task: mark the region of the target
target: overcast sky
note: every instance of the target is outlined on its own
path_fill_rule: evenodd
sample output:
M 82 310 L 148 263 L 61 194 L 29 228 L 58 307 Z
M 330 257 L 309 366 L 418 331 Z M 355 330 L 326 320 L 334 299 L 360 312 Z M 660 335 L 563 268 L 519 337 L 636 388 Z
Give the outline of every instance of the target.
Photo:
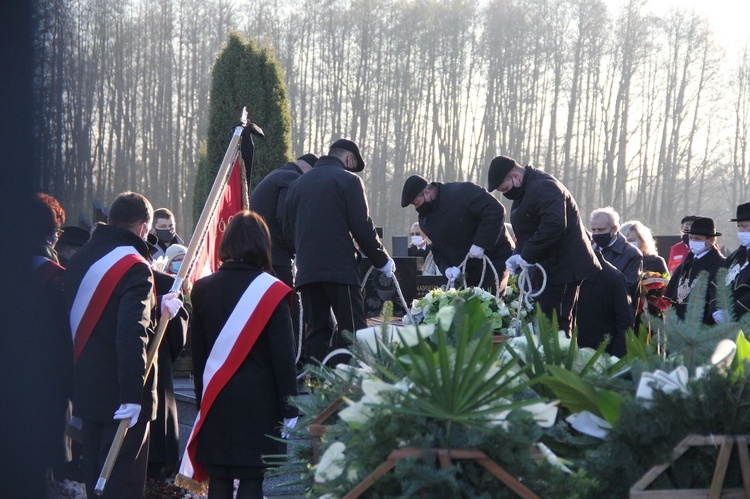
M 711 24 L 718 44 L 726 49 L 730 57 L 734 57 L 748 40 L 750 33 L 748 26 L 750 18 L 750 0 L 648 0 L 647 7 L 657 15 L 661 15 L 673 8 L 684 10 L 694 9 L 708 18 Z M 605 0 L 614 13 L 626 0 Z

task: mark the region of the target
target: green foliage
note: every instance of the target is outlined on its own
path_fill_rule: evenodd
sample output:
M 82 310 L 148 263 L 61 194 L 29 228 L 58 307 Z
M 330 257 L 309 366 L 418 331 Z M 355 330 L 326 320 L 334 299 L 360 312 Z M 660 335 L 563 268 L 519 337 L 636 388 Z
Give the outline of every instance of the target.
M 441 447 L 453 448 L 456 442 L 452 438 L 453 423 L 477 427 L 486 425 L 502 413 L 540 400 L 530 399 L 511 402 L 514 395 L 526 388 L 527 384 L 520 381 L 523 371 L 516 369 L 516 361 L 510 361 L 498 366 L 500 350 L 492 347 L 492 332 L 487 322 L 481 322 L 475 331 L 477 313 L 464 313 L 464 301 L 458 298 L 454 303 L 456 311 L 450 335 L 439 326 L 432 338 L 433 342 L 421 341 L 412 347 L 402 342 L 392 357 L 411 385 L 405 401 L 401 404 L 388 407 L 392 411 L 432 420 L 446 425 L 446 441 L 436 443 Z M 380 365 L 375 365 L 378 370 L 391 380 L 397 376 Z M 456 340 L 455 348 L 449 345 L 449 336 Z
M 604 352 L 606 345 L 606 341 L 595 351 L 588 349 L 580 349 L 577 344 L 577 331 L 573 332 L 572 338 L 566 338 L 558 330 L 556 317 L 549 319 L 537 308 L 535 318 L 537 335 L 533 334 L 528 327 L 522 328 L 525 340 L 524 342 L 513 340 L 506 342 L 505 347 L 509 354 L 518 360 L 521 366 L 528 369 L 527 374 L 533 383 L 547 377 L 549 373 L 548 366 L 556 366 L 568 371 L 577 373 L 584 376 L 597 370 L 608 373 L 614 373 L 621 369 L 624 363 L 620 362 L 611 363 L 611 357 Z M 541 395 L 551 398 L 557 396 L 547 384 L 534 386 Z
M 652 330 L 664 335 L 667 350 L 671 355 L 678 354 L 683 356 L 685 365 L 691 375 L 695 372 L 696 366 L 707 363 L 710 357 L 719 341 L 736 337 L 739 327 L 737 323 L 729 322 L 725 324 L 707 325 L 703 323 L 704 311 L 706 304 L 705 299 L 708 282 L 707 272 L 701 272 L 694 282 L 688 301 L 687 308 L 684 320 L 679 319 L 674 309 L 670 309 L 665 312 L 663 321 L 648 314 L 644 314 L 646 321 Z
M 750 413 L 747 409 L 750 404 L 750 378 L 746 373 L 741 378 L 734 380 L 719 373 L 711 369 L 704 378 L 688 383 L 692 395 L 687 396 L 678 391 L 667 394 L 657 391 L 650 407 L 630 397 L 625 397 L 622 404 L 620 420 L 603 444 L 587 452 L 582 464 L 600 486 L 590 497 L 627 497 L 629 489 L 652 466 L 666 461 L 677 444 L 689 434 L 712 435 L 740 435 L 750 433 Z M 708 488 L 716 463 L 717 449 L 713 447 L 691 449 L 681 458 L 650 487 L 655 489 L 674 488 Z M 742 487 L 742 482 L 736 460 L 732 459 L 725 481 L 725 487 Z
M 512 359 L 504 364 L 500 362 L 501 349 L 492 347 L 492 333 L 487 322 L 476 323 L 472 317 L 478 312 L 467 313 L 462 300 L 456 303 L 456 312 L 447 331 L 440 327 L 430 338 L 412 346 L 406 345 L 403 338 L 390 342 L 390 329 L 383 327 L 376 352 L 355 342 L 351 345 L 353 357 L 347 372 L 321 367 L 311 368 L 312 377 L 309 401 L 295 400 L 304 416 L 290 440 L 290 457 L 275 473 L 286 476 L 296 473 L 309 495 L 318 497 L 326 493 L 342 496 L 384 461 L 392 450 L 406 446 L 426 450 L 428 458 L 399 460 L 394 470 L 378 479 L 367 493 L 367 497 L 516 497 L 514 493 L 477 463 L 470 461 L 455 461 L 451 467 L 439 468 L 431 449 L 442 447 L 479 449 L 537 493 L 546 498 L 559 493 L 566 497 L 581 497 L 592 485 L 583 472 L 568 474 L 535 457 L 534 444 L 542 435 L 541 429 L 530 421 L 529 412 L 518 410 L 527 404 L 538 402 L 539 398 L 523 398 L 525 386 L 518 378 L 522 373 Z M 370 377 L 365 360 L 384 378 L 395 382 L 403 379 L 408 387 L 407 393 L 381 392 L 383 403 L 369 404 L 371 415 L 365 426 L 349 426 L 336 416 L 328 419 L 329 430 L 323 438 L 321 454 L 335 442 L 344 444 L 344 470 L 334 478 L 323 483 L 314 482 L 316 467 L 310 467 L 312 443 L 303 426 L 327 406 L 337 393 L 345 393 L 354 403 L 359 398 L 358 381 L 362 376 Z M 503 425 L 489 424 L 498 411 L 504 411 Z
M 286 88 L 279 65 L 269 47 L 259 48 L 253 40 L 245 42 L 239 34 L 232 33 L 215 61 L 212 72 L 206 160 L 199 163 L 194 190 L 193 210 L 197 221 L 230 141 L 232 129 L 238 122 L 243 106 L 247 107 L 249 120 L 259 125 L 264 131 L 266 138 L 255 138 L 255 151 L 251 185 L 256 185 L 268 173 L 291 159 L 291 120 Z

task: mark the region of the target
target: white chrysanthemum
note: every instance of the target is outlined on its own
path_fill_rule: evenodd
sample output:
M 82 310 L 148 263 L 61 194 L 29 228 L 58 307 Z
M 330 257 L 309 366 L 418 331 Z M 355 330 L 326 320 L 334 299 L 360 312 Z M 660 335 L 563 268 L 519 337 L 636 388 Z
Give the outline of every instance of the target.
M 315 481 L 319 483 L 323 483 L 334 480 L 340 476 L 343 472 L 345 463 L 345 457 L 344 452 L 346 448 L 345 444 L 341 442 L 333 442 L 328 448 L 321 457 L 320 462 L 317 467 L 315 473 Z

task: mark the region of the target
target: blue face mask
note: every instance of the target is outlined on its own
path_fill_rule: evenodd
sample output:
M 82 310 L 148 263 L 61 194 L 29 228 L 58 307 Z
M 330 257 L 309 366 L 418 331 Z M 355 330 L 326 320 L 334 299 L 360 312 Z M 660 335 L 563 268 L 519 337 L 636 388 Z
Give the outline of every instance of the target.
M 178 261 L 180 262 L 173 262 L 171 266 L 172 268 L 172 272 L 176 274 L 177 273 L 178 273 L 181 267 L 182 263 L 182 261 Z

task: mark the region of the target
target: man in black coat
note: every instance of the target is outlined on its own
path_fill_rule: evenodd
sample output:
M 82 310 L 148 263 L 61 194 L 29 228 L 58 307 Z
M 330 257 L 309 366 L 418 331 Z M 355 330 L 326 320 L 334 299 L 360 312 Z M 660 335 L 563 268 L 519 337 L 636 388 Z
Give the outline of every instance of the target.
M 152 256 L 155 259 L 164 256 L 167 248 L 174 244 L 184 245 L 185 243 L 176 232 L 176 223 L 174 215 L 168 208 L 160 208 L 154 211 L 152 230 L 148 237 L 147 241 L 153 245 Z
M 737 223 L 740 247 L 731 254 L 722 265 L 728 269 L 724 284 L 730 287 L 732 293 L 734 318 L 738 320 L 750 310 L 750 267 L 748 257 L 748 250 L 750 246 L 750 203 L 745 203 L 738 206 L 736 218 L 729 220 Z M 729 321 L 725 310 L 718 309 L 712 313 L 714 320 L 718 323 L 724 323 Z
M 624 236 L 619 232 L 619 214 L 610 207 L 596 209 L 591 213 L 590 226 L 594 243 L 597 250 L 601 251 L 605 259 L 625 275 L 630 295 L 635 296 L 643 266 L 643 256 L 639 249 L 628 243 Z
M 523 168 L 512 157 L 498 156 L 491 162 L 488 175 L 488 191 L 500 190 L 506 198 L 513 200 L 511 211 L 511 222 L 517 241 L 515 252 L 508 260 L 506 264 L 511 272 L 528 267 L 536 290 L 541 284 L 541 278 L 534 264 L 540 264 L 545 270 L 547 277 L 546 287 L 537 300 L 545 314 L 551 317 L 553 312 L 557 314 L 559 327 L 569 335 L 575 325 L 575 308 L 581 281 L 601 268 L 593 252 L 574 199 L 565 187 L 554 177 L 531 166 Z
M 116 197 L 109 211 L 108 224 L 97 227 L 90 242 L 72 256 L 65 277 L 65 296 L 74 336 L 74 356 L 73 413 L 82 420 L 84 475 L 88 497 L 94 497 L 94 488 L 121 419 L 130 420 L 130 426 L 102 497 L 139 497 L 143 494 L 148 452 L 149 422 L 154 419 L 156 407 L 155 370 L 145 379 L 146 350 L 155 325 L 157 301 L 154 291 L 154 280 L 149 264 L 149 247 L 145 241 L 151 226 L 153 211 L 147 199 L 139 194 L 127 192 Z M 162 301 L 162 308 L 166 308 L 175 316 L 181 305 L 179 300 L 167 295 Z
M 709 281 L 705 296 L 691 298 L 705 301 L 703 320 L 704 324 L 711 325 L 715 323 L 712 313 L 715 294 L 714 279 L 719 268 L 723 265 L 725 258 L 717 248 L 716 239 L 721 233 L 716 232 L 714 220 L 710 218 L 697 216 L 693 223 L 688 231 L 690 252 L 683 262 L 675 270 L 665 291 L 664 296 L 672 301 L 674 309 L 680 319 L 684 319 L 686 314 L 688 301 L 691 297 L 691 291 L 696 279 L 701 272 L 707 272 Z
M 173 365 L 179 357 L 187 341 L 188 313 L 182 308 L 179 314 L 169 322 L 159 348 L 157 360 L 158 372 L 156 389 L 157 395 L 157 402 L 156 416 L 150 425 L 150 437 L 147 476 L 155 480 L 164 480 L 173 474 L 180 459 L 179 438 L 179 422 L 174 387 Z M 173 276 L 153 269 L 156 294 L 162 296 L 169 293 L 175 280 Z
M 459 267 L 468 256 L 466 267 L 466 283 L 495 291 L 494 276 L 491 269 L 486 268 L 484 281 L 480 283 L 484 255 L 488 257 L 498 272 L 500 295 L 504 294 L 509 274 L 504 264 L 513 251 L 514 244 L 509 237 L 504 224 L 505 209 L 499 201 L 483 188 L 470 182 L 430 183 L 420 175 L 412 175 L 406 181 L 402 190 L 401 207 L 413 205 L 419 215 L 419 226 L 431 241 L 433 258 L 441 273 L 451 281 L 455 281 L 460 275 Z
M 318 158 L 316 154 L 309 153 L 299 157 L 295 162 L 288 162 L 268 174 L 252 191 L 249 201 L 249 207 L 264 218 L 270 232 L 272 243 L 272 257 L 273 271 L 279 279 L 290 287 L 294 289 L 294 281 L 292 269 L 292 261 L 294 257 L 294 242 L 286 238 L 283 229 L 283 218 L 285 214 L 286 196 L 291 183 L 312 169 Z M 295 346 L 299 338 L 299 302 L 295 295 L 292 300 L 291 314 L 294 328 L 295 340 Z
M 587 277 L 581 284 L 578 302 L 577 324 L 578 330 L 577 342 L 579 347 L 598 348 L 607 334 L 611 337 L 606 349 L 607 353 L 620 357 L 626 354 L 625 337 L 628 330 L 633 328 L 634 320 L 634 311 L 624 275 L 605 259 L 600 252 L 595 251 L 598 261 L 601 266 L 601 270 Z
M 366 327 L 363 297 L 360 287 L 359 266 L 352 236 L 360 249 L 372 261 L 373 266 L 392 278 L 396 266 L 382 245 L 370 217 L 363 180 L 353 173 L 362 171 L 365 165 L 357 145 L 350 140 L 340 139 L 331 145 L 327 155 L 320 158 L 313 169 L 292 183 L 287 191 L 284 229 L 293 243 L 296 254 L 297 273 L 295 285 L 300 291 L 308 328 L 303 347 L 306 360 L 316 359 L 321 362 L 331 350 L 338 347 L 338 338 L 332 338 L 333 331 L 329 321 L 332 309 L 340 331 L 354 331 Z

